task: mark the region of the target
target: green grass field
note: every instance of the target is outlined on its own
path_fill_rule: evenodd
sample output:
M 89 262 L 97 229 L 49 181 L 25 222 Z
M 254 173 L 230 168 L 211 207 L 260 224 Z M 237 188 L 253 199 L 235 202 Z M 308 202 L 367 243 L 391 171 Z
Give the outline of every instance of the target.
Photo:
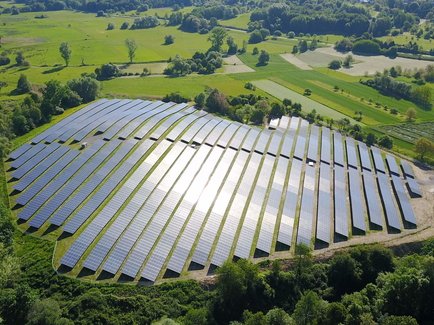
M 9 94 L 15 87 L 20 74 L 25 73 L 34 85 L 41 85 L 48 80 L 55 79 L 65 82 L 82 74 L 92 72 L 101 64 L 112 62 L 121 66 L 126 64 L 128 60 L 125 39 L 134 39 L 139 46 L 133 64 L 126 66 L 123 72 L 135 74 L 142 72 L 144 67 L 150 68 L 152 74 L 161 75 L 168 59 L 178 54 L 186 58 L 190 57 L 197 51 L 205 51 L 209 48 L 208 35 L 183 32 L 176 27 L 166 27 L 161 19 L 161 25 L 153 29 L 139 30 L 119 30 L 121 23 L 127 21 L 131 24 L 137 16 L 136 12 L 130 12 L 97 19 L 94 14 L 90 14 L 68 11 L 44 12 L 49 18 L 41 19 L 33 18 L 40 13 L 22 13 L 16 16 L 2 15 L 2 23 L 0 30 L 2 37 L 2 50 L 7 51 L 13 62 L 16 51 L 23 51 L 25 57 L 30 63 L 30 67 L 17 67 L 12 64 L 0 68 L 1 79 L 9 84 L 0 91 L 0 102 L 21 100 L 24 96 L 13 96 Z M 354 77 L 322 67 L 317 67 L 310 71 L 301 70 L 281 58 L 279 54 L 291 52 L 293 46 L 299 40 L 282 37 L 257 44 L 248 44 L 246 53 L 238 57 L 256 72 L 247 73 L 203 75 L 192 75 L 180 78 L 170 78 L 162 76 L 139 77 L 131 76 L 102 82 L 101 97 L 141 97 L 160 98 L 171 92 L 178 92 L 185 96 L 192 98 L 207 88 L 217 88 L 228 95 L 252 92 L 244 88 L 245 83 L 260 80 L 262 84 L 255 92 L 261 95 L 271 96 L 280 99 L 287 96 L 296 101 L 307 100 L 304 109 L 309 111 L 313 108 L 326 117 L 345 117 L 353 118 L 357 112 L 362 112 L 362 124 L 374 128 L 378 133 L 383 125 L 395 125 L 405 122 L 405 113 L 409 107 L 415 107 L 417 114 L 417 123 L 434 121 L 434 113 L 417 107 L 413 103 L 384 96 L 375 90 L 359 83 L 359 77 Z M 64 67 L 58 50 L 60 42 L 68 41 L 72 50 L 72 58 L 69 67 Z M 250 13 L 244 13 L 233 19 L 220 21 L 221 25 L 245 28 L 249 20 Z M 258 58 L 251 54 L 254 47 L 269 52 L 272 58 L 267 66 L 256 66 Z M 239 46 L 249 38 L 245 31 L 227 30 Z M 151 9 L 139 15 L 156 15 L 163 17 L 171 13 L 172 8 Z M 338 35 L 322 35 L 317 37 L 324 43 L 333 43 L 342 37 Z M 163 45 L 164 36 L 169 34 L 174 35 L 175 43 L 171 45 Z M 306 88 L 312 89 L 312 94 L 308 99 L 302 96 Z M 315 56 L 315 51 L 306 54 L 318 62 L 324 60 Z M 109 22 L 115 23 L 115 30 L 107 31 L 106 27 Z M 389 112 L 391 108 L 397 109 L 398 114 L 394 115 Z M 403 147 L 413 146 L 409 141 Z M 279 91 L 271 90 L 278 85 Z M 192 8 L 183 8 L 184 13 Z

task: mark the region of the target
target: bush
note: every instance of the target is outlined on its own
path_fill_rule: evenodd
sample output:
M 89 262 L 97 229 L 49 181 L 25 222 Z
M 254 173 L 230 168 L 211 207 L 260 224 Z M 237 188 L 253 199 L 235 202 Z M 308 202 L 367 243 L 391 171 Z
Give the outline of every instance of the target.
M 334 60 L 330 62 L 328 66 L 330 69 L 337 70 L 341 68 L 341 61 L 339 60 Z
M 115 29 L 115 25 L 112 23 L 108 23 L 107 28 L 107 30 L 114 30 Z
M 120 28 L 121 30 L 125 30 L 129 28 L 129 23 L 127 22 L 123 22 Z
M 110 63 L 108 64 L 104 64 L 99 68 L 96 69 L 95 72 L 98 80 L 106 80 L 111 78 L 116 77 L 119 75 L 119 69 L 117 66 Z
M 259 43 L 263 41 L 263 37 L 260 31 L 259 30 L 255 30 L 250 34 L 248 42 L 251 44 L 255 44 Z
M 11 60 L 6 56 L 0 56 L 0 66 L 2 66 L 10 64 Z
M 166 35 L 164 39 L 164 43 L 165 45 L 169 45 L 174 43 L 174 37 L 171 35 Z
M 164 102 L 169 102 L 182 103 L 186 103 L 190 101 L 190 99 L 186 97 L 184 97 L 178 92 L 173 92 L 171 93 L 166 95 L 162 100 Z
M 31 85 L 27 78 L 24 74 L 21 74 L 18 80 L 16 89 L 15 90 L 16 94 L 23 94 L 27 93 L 31 91 Z
M 366 55 L 377 55 L 381 54 L 381 50 L 380 45 L 376 42 L 369 40 L 361 40 L 356 42 L 355 42 L 352 49 L 355 54 Z
M 87 103 L 96 99 L 100 88 L 100 83 L 96 80 L 90 77 L 82 77 L 80 78 L 71 80 L 66 84 L 69 88 L 80 96 L 83 102 L 83 103 Z

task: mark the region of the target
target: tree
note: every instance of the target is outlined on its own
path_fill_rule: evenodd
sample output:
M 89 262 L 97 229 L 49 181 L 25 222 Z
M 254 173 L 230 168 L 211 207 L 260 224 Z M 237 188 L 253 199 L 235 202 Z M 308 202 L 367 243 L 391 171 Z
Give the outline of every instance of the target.
M 376 143 L 377 139 L 376 141 L 376 136 L 372 133 L 368 133 L 366 137 L 366 144 L 369 146 L 371 146 Z
M 127 30 L 129 27 L 129 23 L 127 22 L 123 22 L 120 28 L 122 30 Z
M 385 135 L 386 136 L 382 136 L 378 141 L 378 144 L 383 147 L 388 149 L 392 149 L 393 145 L 393 141 L 389 136 Z
M 135 58 L 135 54 L 137 49 L 137 46 L 135 40 L 130 39 L 126 39 L 125 42 L 125 44 L 127 48 L 129 60 L 130 63 L 132 63 L 134 58 Z
M 164 39 L 164 43 L 165 45 L 169 45 L 174 43 L 174 37 L 171 35 L 166 35 Z
M 51 80 L 45 83 L 45 87 L 43 91 L 43 95 L 41 104 L 40 108 L 42 116 L 42 121 L 46 122 L 50 121 L 52 115 L 56 114 L 56 112 L 61 106 L 67 92 L 68 88 L 64 86 L 57 80 Z
M 0 66 L 2 66 L 10 64 L 11 60 L 5 55 L 0 55 Z
M 261 50 L 260 54 L 258 58 L 258 65 L 260 66 L 267 65 L 270 59 L 270 56 L 268 52 L 264 50 Z
M 43 300 L 39 300 L 34 303 L 29 312 L 28 316 L 28 320 L 27 325 L 37 325 L 41 324 L 50 325 L 65 324 L 63 325 L 69 324 L 73 325 L 73 322 L 67 319 L 61 317 L 61 310 L 56 300 L 50 299 Z
M 8 138 L 3 136 L 0 136 L 0 157 L 5 158 L 9 154 L 12 147 L 12 146 Z M 1 230 L 3 228 L 1 227 L 0 227 Z
M 256 47 L 254 47 L 252 51 L 252 55 L 258 55 L 259 53 L 259 49 Z
M 408 122 L 412 122 L 415 118 L 416 120 L 416 110 L 413 108 L 409 108 L 406 112 L 406 118 Z
M 25 59 L 23 54 L 20 50 L 19 52 L 17 52 L 15 59 L 17 65 L 19 66 L 24 65 Z
M 316 324 L 317 320 L 320 318 L 324 311 L 325 307 L 325 303 L 316 293 L 312 291 L 308 291 L 307 293 L 303 294 L 300 300 L 296 304 L 294 312 L 293 317 L 297 325 L 305 325 Z
M 31 85 L 27 78 L 24 74 L 21 74 L 18 80 L 16 89 L 15 90 L 16 93 L 18 94 L 22 94 L 27 93 L 31 91 Z
M 115 77 L 119 75 L 119 68 L 115 65 L 110 63 L 108 64 L 103 64 L 100 68 L 96 68 L 95 71 L 96 76 L 98 80 L 106 80 Z
M 414 89 L 411 97 L 412 97 L 413 101 L 418 104 L 422 106 L 423 108 L 430 109 L 432 105 L 432 90 L 430 86 L 426 85 L 425 86 L 421 86 Z
M 265 316 L 266 324 L 269 325 L 295 325 L 295 323 L 293 319 L 282 309 L 278 308 L 274 308 L 274 309 L 269 310 Z
M 261 32 L 259 30 L 255 30 L 250 34 L 248 42 L 251 44 L 255 44 L 259 43 L 263 41 L 263 38 Z
M 222 93 L 219 92 L 218 89 L 213 89 L 210 93 L 206 101 L 206 108 L 207 106 L 209 112 L 217 112 L 225 115 L 229 109 L 229 105 L 227 101 L 226 96 Z
M 83 101 L 83 103 L 87 103 L 91 101 L 95 100 L 98 95 L 100 88 L 100 83 L 96 79 L 89 77 L 80 77 L 82 78 L 74 79 L 68 81 L 67 86 L 81 97 Z
M 211 46 L 210 50 L 220 52 L 225 39 L 227 37 L 227 33 L 225 29 L 221 27 L 216 27 L 212 29 L 208 38 L 208 42 L 209 40 L 211 42 Z
M 429 139 L 422 137 L 417 140 L 415 144 L 415 150 L 419 155 L 421 160 L 423 160 L 426 154 L 434 153 L 434 143 L 429 140 Z
M 0 81 L 0 93 L 2 89 L 3 88 L 8 86 L 8 84 L 6 82 L 2 81 Z
M 333 288 L 336 296 L 339 297 L 345 293 L 350 293 L 358 289 L 361 277 L 362 271 L 359 264 L 347 253 L 342 253 L 334 256 L 331 261 L 328 275 L 329 283 Z
M 329 69 L 337 70 L 341 68 L 341 61 L 339 60 L 332 60 L 329 64 L 329 66 L 328 64 Z
M 114 30 L 115 29 L 115 25 L 112 23 L 108 23 L 107 28 L 107 30 Z
M 228 49 L 227 53 L 228 55 L 232 55 L 237 53 L 238 47 L 234 40 L 231 36 L 229 36 L 226 41 L 227 45 L 228 45 Z
M 203 93 L 199 93 L 195 98 L 196 107 L 201 108 L 203 108 L 205 104 L 206 97 L 205 93 L 201 92 Z
M 307 40 L 301 40 L 299 43 L 299 47 L 298 45 L 300 53 L 303 53 L 307 51 L 308 49 L 308 45 L 306 41 Z
M 299 49 L 297 45 L 294 45 L 291 53 L 293 54 L 297 54 L 299 51 Z
M 353 59 L 352 55 L 347 55 L 344 60 L 343 62 L 343 66 L 346 68 L 351 68 L 352 62 L 353 64 Z
M 64 60 L 65 61 L 65 65 L 68 67 L 71 56 L 72 51 L 71 50 L 68 43 L 66 42 L 62 42 L 59 48 L 59 53 L 60 51 L 61 56 Z

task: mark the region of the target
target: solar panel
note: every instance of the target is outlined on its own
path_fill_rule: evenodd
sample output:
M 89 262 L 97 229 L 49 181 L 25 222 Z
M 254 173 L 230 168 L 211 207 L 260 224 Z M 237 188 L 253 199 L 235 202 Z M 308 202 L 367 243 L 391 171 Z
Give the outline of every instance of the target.
M 164 103 L 160 101 L 157 101 L 148 106 L 149 111 L 142 115 L 140 115 L 131 121 L 124 127 L 120 131 L 118 134 L 118 138 L 124 140 L 131 136 L 143 123 L 150 124 L 151 128 L 156 125 L 164 114 L 164 112 L 172 107 L 174 103 Z
M 210 122 L 211 119 L 207 116 L 204 117 L 196 120 L 190 126 L 186 132 L 182 135 L 181 140 L 182 141 L 186 143 L 190 143 L 193 139 L 196 134 L 206 123 Z
M 254 236 L 255 236 L 262 207 L 263 206 L 275 160 L 275 158 L 268 155 L 266 155 L 262 164 L 257 181 L 254 188 L 252 188 L 253 192 L 249 203 L 248 204 L 247 208 L 238 239 L 235 250 L 234 255 L 241 258 L 249 258 L 252 247 Z
M 358 169 L 359 165 L 358 159 L 356 151 L 356 146 L 354 140 L 354 139 L 348 137 L 346 138 L 346 142 L 347 160 L 348 166 Z
M 188 129 L 189 125 L 195 122 L 195 120 L 200 118 L 205 115 L 206 115 L 206 113 L 202 111 L 197 111 L 189 115 L 181 121 L 175 126 L 174 126 L 166 137 L 166 139 L 173 142 L 174 141 L 187 129 Z M 229 122 L 224 121 L 227 123 Z M 221 125 L 222 123 L 218 124 Z
M 350 201 L 352 220 L 353 229 L 355 232 L 359 232 L 366 233 L 365 212 L 364 203 L 361 190 L 361 184 L 359 171 L 351 168 L 348 169 L 349 175 L 349 187 Z
M 128 174 L 134 166 L 147 151 L 152 144 L 147 141 L 146 140 L 136 152 L 118 169 L 111 176 L 107 182 L 103 184 L 97 192 L 93 195 L 92 199 L 83 205 L 64 227 L 64 232 L 74 234 L 81 226 L 97 210 Z M 147 173 L 143 172 L 147 170 L 145 164 L 139 171 L 139 173 L 136 170 L 126 183 L 115 194 L 115 199 L 112 198 L 103 209 L 103 213 L 101 214 L 101 218 L 107 218 L 104 220 L 109 220 L 113 215 L 121 206 L 120 201 L 127 199 L 134 189 Z M 165 142 L 162 142 L 158 145 L 164 148 L 169 145 Z M 132 179 L 133 176 L 137 179 Z
M 381 171 L 379 172 L 385 173 L 385 167 L 384 162 L 382 157 L 381 152 L 378 148 L 374 147 L 371 147 L 371 151 L 372 153 L 376 171 Z
M 62 258 L 60 262 L 63 265 L 73 268 L 84 253 L 89 247 L 101 231 L 109 222 L 113 216 L 115 208 L 119 208 L 123 205 L 125 201 L 138 185 L 146 173 L 146 172 L 150 166 L 147 166 L 146 162 L 143 162 L 128 179 L 110 200 L 111 206 L 109 211 L 106 206 L 101 211 L 83 231 L 72 244 Z M 140 150 L 135 151 L 141 154 L 145 153 L 152 145 L 152 141 L 145 140 L 141 145 Z M 131 164 L 135 164 L 134 160 L 139 159 L 139 155 L 132 155 L 128 160 Z M 124 177 L 119 170 L 111 176 L 109 181 L 115 179 L 117 176 Z M 168 148 L 168 143 L 163 141 L 159 145 L 154 151 L 161 147 Z M 104 196 L 108 194 L 102 186 L 99 192 Z M 108 182 L 104 184 L 111 184 Z
M 10 159 L 14 160 L 16 159 L 27 151 L 31 148 L 32 148 L 32 145 L 27 143 L 26 143 L 10 153 L 9 156 Z
M 321 161 L 325 163 L 330 164 L 331 158 L 331 136 L 330 129 L 326 128 L 327 127 L 322 127 L 322 131 L 321 140 L 322 138 L 321 145 Z
M 277 126 L 278 127 L 280 120 L 279 118 L 274 118 L 276 119 L 271 119 L 269 125 L 269 127 L 268 128 L 272 130 L 276 130 Z
M 292 160 L 291 168 L 289 176 L 288 185 L 285 197 L 281 219 L 279 227 L 279 231 L 277 241 L 288 246 L 291 246 L 293 230 L 294 226 L 295 214 L 297 207 L 300 188 L 300 183 L 302 167 L 303 163 L 299 160 Z
M 214 170 L 214 172 L 207 185 L 200 195 L 196 206 L 184 230 L 168 263 L 167 268 L 179 274 L 181 273 L 194 244 L 194 243 L 205 220 L 206 215 L 211 207 L 218 194 L 227 174 L 230 170 L 231 164 L 236 156 L 236 152 L 232 150 L 226 150 L 221 160 Z
M 408 161 L 401 159 L 401 165 L 403 172 L 407 179 L 410 178 L 415 178 L 415 176 L 413 170 L 413 169 Z
M 344 156 L 343 145 L 342 136 L 340 133 L 336 132 L 334 132 L 334 137 L 333 135 L 334 143 L 334 151 L 333 149 L 334 155 L 334 161 L 335 165 L 344 166 Z
M 331 225 L 332 221 L 331 208 L 331 203 L 332 199 L 331 194 L 331 172 L 330 167 L 327 163 L 321 162 L 320 167 L 320 176 L 319 181 L 317 217 L 316 236 L 317 239 L 327 244 L 331 244 Z
M 262 156 L 261 154 L 253 153 L 249 161 L 244 175 L 239 186 L 237 193 L 236 193 L 222 229 L 214 252 L 211 259 L 211 263 L 216 266 L 221 266 L 229 257 L 242 214 L 243 209 L 247 202 L 250 191 L 254 183 L 255 179 Z
M 63 119 L 49 128 L 32 139 L 32 144 L 36 144 L 44 139 L 48 136 L 63 128 L 65 126 L 78 119 L 91 114 L 95 110 L 100 106 L 101 106 L 109 101 L 108 99 L 101 99 L 88 105 L 67 117 Z
M 419 186 L 417 180 L 409 177 L 407 179 L 407 183 L 409 192 L 412 197 L 422 197 L 422 193 Z
M 372 170 L 372 165 L 370 157 L 368 148 L 367 148 L 366 144 L 362 143 L 363 142 L 358 142 L 358 145 L 361 162 L 362 169 L 364 169 L 370 171 Z
M 287 116 L 282 116 L 279 123 L 278 128 L 278 129 L 282 131 L 286 131 L 286 130 L 289 126 L 290 122 L 290 118 Z
M 162 269 L 163 265 L 174 246 L 176 240 L 180 235 L 181 229 L 185 225 L 186 221 L 198 199 L 200 194 L 206 185 L 218 161 L 223 153 L 223 149 L 216 147 L 212 149 L 209 155 L 203 163 L 199 171 L 190 185 L 177 209 L 173 212 L 173 216 L 158 241 L 141 274 L 142 277 L 151 281 L 155 281 Z
M 366 204 L 368 209 L 368 213 L 370 222 L 373 228 L 378 228 L 383 229 L 383 211 L 381 205 L 379 196 L 376 187 L 377 189 L 376 181 L 373 174 L 368 171 L 364 171 L 363 176 L 364 192 L 366 200 Z
M 346 178 L 346 172 L 344 168 L 337 165 L 335 165 L 334 172 L 334 195 L 335 229 L 335 233 L 345 238 L 348 238 L 348 216 L 347 201 Z
M 210 146 L 214 146 L 217 142 L 219 138 L 224 131 L 228 125 L 229 124 L 223 123 L 223 119 L 215 119 L 214 118 L 213 123 L 207 123 L 204 128 L 201 129 L 196 135 L 193 139 L 194 144 L 195 143 L 201 143 L 199 144 L 205 143 Z
M 314 213 L 314 196 L 316 184 L 316 171 L 314 167 L 307 165 L 306 166 L 301 204 L 300 213 L 298 228 L 297 237 L 297 242 L 298 244 L 302 243 L 309 246 L 311 245 L 312 237 L 312 233 Z
M 298 134 L 294 152 L 294 157 L 295 157 L 301 160 L 304 160 L 306 148 L 306 140 L 308 135 L 307 134 L 309 124 L 306 120 L 302 120 L 300 125 L 299 132 Z
M 236 131 L 237 130 L 240 128 L 241 124 L 237 123 L 231 123 L 225 130 L 219 139 L 217 143 L 217 145 L 223 148 L 227 148 L 228 144 Z
M 268 130 L 263 130 L 260 135 L 258 139 L 254 148 L 255 153 L 264 154 L 270 138 L 271 134 L 272 133 Z
M 147 227 L 140 238 L 136 241 L 136 245 L 132 249 L 121 270 L 122 274 L 135 278 L 143 264 L 151 252 L 164 227 L 169 226 L 168 222 L 172 219 L 173 206 L 177 205 L 188 188 L 209 152 L 211 148 L 207 146 L 202 146 L 197 150 L 187 147 L 183 153 L 192 153 L 191 163 L 188 159 L 180 177 L 169 191 L 160 208 L 150 221 Z M 152 274 L 147 275 L 152 282 L 153 277 L 159 275 L 154 272 L 160 272 L 154 269 Z
M 139 128 L 134 134 L 134 138 L 141 140 L 142 139 L 161 121 L 167 117 L 178 112 L 183 109 L 186 105 L 176 105 L 174 106 L 169 108 L 151 117 L 147 123 Z M 166 103 L 172 105 L 175 103 Z
M 258 137 L 259 133 L 260 133 L 258 129 L 254 129 L 252 128 L 249 132 L 245 140 L 242 145 L 242 150 L 246 151 L 247 152 L 251 152 L 253 149 L 255 142 Z
M 155 140 L 155 141 L 159 139 L 175 124 L 180 120 L 186 116 L 186 115 L 185 111 L 179 111 L 171 115 L 158 126 L 152 133 L 149 137 L 150 139 Z
M 44 144 L 38 143 L 21 155 L 20 156 L 20 157 L 13 161 L 12 162 L 10 166 L 14 169 L 17 169 L 28 161 L 41 151 L 47 147 Z
M 136 143 L 134 140 L 127 140 L 122 146 L 101 168 L 97 173 L 93 174 L 90 178 L 80 189 L 77 193 L 69 195 L 70 199 L 59 209 L 56 212 L 50 220 L 50 223 L 58 226 L 62 225 L 67 218 L 72 214 L 75 209 L 87 199 L 114 169 L 118 166 L 128 153 L 132 150 Z
M 309 140 L 309 144 L 307 158 L 311 161 L 315 162 L 317 161 L 319 140 L 319 129 L 317 126 L 313 125 L 311 128 L 311 132 Z
M 288 167 L 289 160 L 282 157 L 277 157 L 277 166 L 271 186 L 262 221 L 256 248 L 268 254 L 271 252 L 273 237 L 281 200 Z
M 403 218 L 406 223 L 413 227 L 417 224 L 413 209 L 411 205 L 403 184 L 401 178 L 398 176 L 392 175 L 392 181 L 395 192 L 397 197 L 397 201 Z
M 274 132 L 268 148 L 267 151 L 268 154 L 273 156 L 276 157 L 280 147 L 282 140 L 282 134 L 278 132 Z
M 14 190 L 22 192 L 25 189 L 32 183 L 41 175 L 54 164 L 70 150 L 69 148 L 61 146 L 60 148 L 56 150 L 52 153 L 44 160 L 39 164 L 31 171 L 23 177 L 22 177 L 18 183 L 13 186 Z
M 242 125 L 237 131 L 233 137 L 229 144 L 229 146 L 231 149 L 238 150 L 241 146 L 242 142 L 243 142 L 246 135 L 249 131 L 250 128 L 244 125 Z
M 69 181 L 72 176 L 84 165 L 94 156 L 96 155 L 99 149 L 106 143 L 102 140 L 98 140 L 81 155 L 80 159 L 76 159 L 56 178 L 39 193 L 34 197 L 31 200 L 18 215 L 18 219 L 27 220 L 43 205 L 53 196 L 56 191 L 60 189 L 65 183 Z
M 391 190 L 389 178 L 385 174 L 379 173 L 377 175 L 378 179 L 378 183 L 386 217 L 386 220 L 389 227 L 395 230 L 400 231 L 401 227 L 399 220 L 399 216 Z
M 390 173 L 396 175 L 396 176 L 400 176 L 400 170 L 396 161 L 395 157 L 389 154 L 386 154 L 386 160 Z
M 148 177 L 144 183 L 137 190 L 129 202 L 120 213 L 113 223 L 104 234 L 89 255 L 84 264 L 84 266 L 92 270 L 96 271 L 106 257 L 109 256 L 103 266 L 104 270 L 113 274 L 117 272 L 127 255 L 149 220 L 153 215 L 166 194 L 166 192 L 157 188 L 157 186 L 170 168 L 184 149 L 185 145 L 180 143 L 176 143 Z M 154 149 L 141 166 L 143 175 L 149 172 L 153 166 L 168 148 L 167 142 L 163 142 Z M 108 255 L 112 247 L 113 247 L 112 253 Z M 107 207 L 108 213 L 110 213 L 109 207 Z
M 18 179 L 22 178 L 22 177 L 36 166 L 49 155 L 54 151 L 60 147 L 60 144 L 57 143 L 49 145 L 42 150 L 40 151 L 34 156 L 33 157 L 18 168 L 12 173 L 12 178 L 14 179 Z

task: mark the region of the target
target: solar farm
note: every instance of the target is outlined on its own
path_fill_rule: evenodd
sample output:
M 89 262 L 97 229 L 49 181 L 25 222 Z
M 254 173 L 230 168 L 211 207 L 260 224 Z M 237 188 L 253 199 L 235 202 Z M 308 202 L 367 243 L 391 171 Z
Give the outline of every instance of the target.
M 229 259 L 242 258 L 257 260 L 282 252 L 289 257 L 296 244 L 302 243 L 317 249 L 324 248 L 375 232 L 383 232 L 389 236 L 417 227 L 418 221 L 414 207 L 422 192 L 410 163 L 324 127 L 319 127 L 297 117 L 284 117 L 270 121 L 270 129 L 261 129 L 222 119 L 184 104 L 164 103 L 160 101 L 101 99 L 72 114 L 12 152 L 7 163 L 11 198 L 20 224 L 26 226 L 29 232 L 59 232 L 58 244 L 69 243 L 54 264 L 59 270 L 76 274 L 83 271 L 108 278 L 154 283 L 168 277 L 182 276 L 200 270 L 211 271 Z

